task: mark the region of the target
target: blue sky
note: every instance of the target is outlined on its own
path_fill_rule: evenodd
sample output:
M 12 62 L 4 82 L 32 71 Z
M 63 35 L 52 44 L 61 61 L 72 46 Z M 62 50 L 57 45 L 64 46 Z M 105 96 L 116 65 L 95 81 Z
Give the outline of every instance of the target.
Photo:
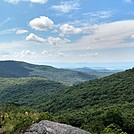
M 1 14 L 0 17 L 0 60 L 16 60 L 29 62 L 34 63 L 57 62 L 72 62 L 97 63 L 120 62 L 134 62 L 134 0 L 1 0 L 0 5 L 0 10 Z

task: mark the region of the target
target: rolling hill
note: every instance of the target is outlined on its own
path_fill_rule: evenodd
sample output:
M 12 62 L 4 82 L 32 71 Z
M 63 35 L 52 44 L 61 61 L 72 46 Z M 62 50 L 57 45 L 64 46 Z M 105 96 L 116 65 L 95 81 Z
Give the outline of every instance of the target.
M 0 78 L 0 104 L 2 104 L 12 102 L 18 103 L 22 105 L 22 106 L 26 106 L 32 108 L 36 107 L 41 107 L 41 103 L 42 104 L 47 101 L 50 95 L 54 94 L 60 90 L 64 89 L 65 87 L 66 86 L 60 83 L 48 80 L 44 78 L 37 78 L 31 77 L 33 78 Z
M 44 106 L 43 111 L 48 111 L 54 114 L 59 116 L 59 120 L 64 123 L 70 124 L 74 126 L 82 128 L 92 133 L 101 134 L 133 134 L 134 130 L 134 75 L 134 67 L 133 69 L 127 70 L 124 72 L 119 73 L 99 79 L 89 81 L 67 88 L 56 93 L 49 102 L 45 103 Z
M 92 133 L 101 134 L 107 134 L 111 133 L 120 134 L 133 134 L 134 130 L 134 72 L 134 68 L 115 74 L 99 79 L 89 81 L 76 85 L 69 87 L 64 86 L 63 84 L 48 80 L 44 78 L 14 78 L 0 78 L 0 102 L 2 103 L 13 102 L 18 103 L 29 108 L 44 112 L 49 112 L 55 116 L 57 121 L 68 124 L 84 129 Z
M 57 95 L 56 93 L 54 98 L 53 96 L 53 100 L 50 101 L 46 108 L 51 112 L 57 112 L 66 110 L 70 110 L 82 108 L 90 108 L 96 106 L 107 106 L 115 104 L 134 103 L 134 67 L 133 69 L 127 70 L 126 71 L 115 74 L 99 79 L 97 79 L 85 82 L 78 85 L 75 85 L 64 90 L 61 90 Z
M 70 84 L 77 84 L 84 81 L 93 79 L 97 78 L 97 76 L 88 74 L 83 72 L 76 71 L 64 69 L 60 69 L 49 66 L 41 65 L 36 65 L 23 62 L 13 61 L 0 61 L 0 77 L 9 78 L 29 77 L 42 77 L 47 78 L 47 79 L 56 81 L 63 82 Z

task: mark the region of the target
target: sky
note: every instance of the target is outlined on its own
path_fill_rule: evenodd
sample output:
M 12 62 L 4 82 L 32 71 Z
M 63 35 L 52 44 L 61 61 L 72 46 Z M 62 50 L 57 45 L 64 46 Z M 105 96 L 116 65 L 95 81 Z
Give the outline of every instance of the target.
M 109 63 L 130 62 L 134 62 L 134 0 L 1 0 L 0 5 L 0 60 L 15 60 L 24 61 L 32 63 L 87 63 Z

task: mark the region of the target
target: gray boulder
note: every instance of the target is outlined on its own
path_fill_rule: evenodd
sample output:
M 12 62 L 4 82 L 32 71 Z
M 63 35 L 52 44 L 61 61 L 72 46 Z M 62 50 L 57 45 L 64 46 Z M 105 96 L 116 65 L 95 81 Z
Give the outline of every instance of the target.
M 43 121 L 39 121 L 41 122 L 32 125 L 24 134 L 92 134 L 81 129 L 73 127 L 69 125 L 63 124 L 58 123 L 45 120 Z

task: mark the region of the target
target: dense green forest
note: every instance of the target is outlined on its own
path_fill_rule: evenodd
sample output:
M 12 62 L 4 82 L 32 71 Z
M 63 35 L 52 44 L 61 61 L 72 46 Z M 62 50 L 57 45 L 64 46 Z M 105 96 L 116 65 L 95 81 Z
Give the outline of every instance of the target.
M 86 130 L 94 134 L 133 134 L 134 130 L 134 68 L 120 73 L 115 74 L 99 79 L 89 81 L 76 85 L 70 87 L 70 86 L 60 83 L 48 80 L 44 78 L 19 78 L 15 79 L 11 78 L 0 78 L 0 102 L 5 103 L 13 102 L 18 104 L 26 108 L 31 109 L 31 111 L 35 110 L 41 114 L 48 112 L 53 116 L 56 121 L 72 125 Z M 3 123 L 1 121 L 1 126 L 4 127 Z M 1 111 L 5 113 L 2 107 Z M 24 112 L 20 114 L 24 115 Z
M 64 90 L 62 90 L 56 94 L 55 93 L 55 97 L 52 98 L 54 99 L 50 101 L 47 108 L 50 110 L 48 111 L 56 112 L 67 110 L 77 109 L 85 107 L 86 108 L 90 108 L 96 106 L 107 106 L 115 104 L 134 103 L 134 69 L 133 69 L 123 72 L 119 73 L 99 79 L 89 81 L 67 88 Z
M 59 82 L 63 82 L 67 83 L 71 85 L 73 84 L 77 84 L 81 82 L 83 82 L 87 80 L 95 79 L 95 78 L 99 77 L 99 76 L 87 73 L 72 70 L 64 69 L 60 69 L 49 66 L 43 65 L 36 65 L 23 62 L 13 61 L 0 61 L 0 77 L 9 78 L 27 77 L 42 77 L 46 78 L 50 80 L 58 81 Z
M 42 104 L 48 100 L 50 95 L 54 94 L 60 90 L 64 89 L 65 87 L 66 86 L 60 83 L 48 80 L 44 78 L 30 77 L 32 78 L 28 77 L 30 78 L 16 78 L 18 79 L 12 78 L 0 78 L 0 100 L 1 104 L 7 103 L 10 102 L 14 102 L 18 103 L 23 106 L 26 106 L 34 108 L 34 107 L 36 108 L 41 107 Z
M 93 80 L 76 85 L 65 89 L 58 92 L 54 95 L 53 99 L 45 104 L 43 111 L 48 111 L 54 114 L 58 115 L 62 122 L 67 123 L 68 123 L 75 126 L 80 127 L 93 133 L 98 133 L 98 134 L 102 133 L 102 134 L 106 131 L 111 131 L 111 134 L 113 130 L 114 131 L 119 130 L 118 134 L 121 130 L 129 134 L 133 134 L 134 130 L 134 68 L 124 72 L 118 73 L 104 78 Z

